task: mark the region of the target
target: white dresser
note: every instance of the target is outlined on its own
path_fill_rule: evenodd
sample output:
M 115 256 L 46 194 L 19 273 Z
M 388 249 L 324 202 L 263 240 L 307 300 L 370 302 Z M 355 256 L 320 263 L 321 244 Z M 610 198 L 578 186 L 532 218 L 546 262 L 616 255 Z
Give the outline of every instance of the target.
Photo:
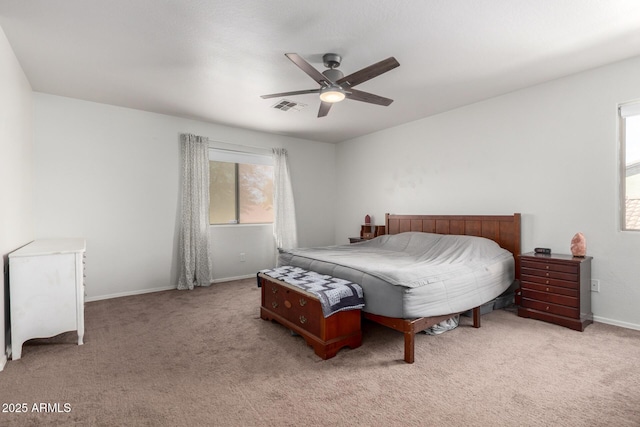
M 83 345 L 84 327 L 84 260 L 86 244 L 84 239 L 48 239 L 35 241 L 9 254 L 9 277 L 11 324 L 12 360 L 20 359 L 23 343 L 30 339 L 51 337 L 64 332 L 78 330 L 78 345 Z

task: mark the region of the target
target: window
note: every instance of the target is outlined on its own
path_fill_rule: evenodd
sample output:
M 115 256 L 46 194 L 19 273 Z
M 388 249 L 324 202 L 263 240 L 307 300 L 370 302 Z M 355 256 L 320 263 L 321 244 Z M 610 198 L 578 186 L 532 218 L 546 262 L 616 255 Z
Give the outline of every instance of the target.
M 621 143 L 620 147 L 621 161 L 621 227 L 622 230 L 640 231 L 640 102 L 621 105 L 619 109 L 620 115 L 620 135 Z
M 273 167 L 271 157 L 247 153 L 210 149 L 209 153 L 210 179 L 210 224 L 242 224 L 273 223 Z

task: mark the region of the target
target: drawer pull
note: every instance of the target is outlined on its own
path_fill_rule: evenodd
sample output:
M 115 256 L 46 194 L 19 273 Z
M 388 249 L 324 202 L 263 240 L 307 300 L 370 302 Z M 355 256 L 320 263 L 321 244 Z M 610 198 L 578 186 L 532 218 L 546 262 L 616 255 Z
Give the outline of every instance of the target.
M 549 292 L 549 288 L 547 286 L 546 291 Z
M 547 271 L 546 276 L 547 277 L 549 277 L 549 273 Z
M 305 316 L 301 315 L 299 318 L 301 324 L 303 324 L 307 322 L 307 320 Z
M 272 293 L 275 294 L 278 292 L 278 288 L 277 287 L 273 287 L 272 289 Z
M 547 279 L 545 284 L 549 284 L 549 279 L 548 281 Z
M 548 311 L 550 307 L 548 306 L 546 306 L 546 310 Z
M 284 304 L 286 308 L 289 308 L 287 309 L 291 308 L 292 305 L 290 301 L 289 300 L 285 300 Z
M 301 306 L 305 306 L 307 303 L 306 299 L 302 298 L 301 297 L 299 301 L 300 305 Z
M 548 271 L 549 267 L 547 264 L 545 267 Z
M 275 301 L 273 301 L 272 304 L 272 306 L 274 309 L 278 307 L 278 303 Z

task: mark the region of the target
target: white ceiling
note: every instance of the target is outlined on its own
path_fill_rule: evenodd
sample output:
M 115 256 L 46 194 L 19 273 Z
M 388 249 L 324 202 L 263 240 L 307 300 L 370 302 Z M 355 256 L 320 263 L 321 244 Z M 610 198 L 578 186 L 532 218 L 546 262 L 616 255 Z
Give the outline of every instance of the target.
M 0 24 L 35 91 L 320 141 L 339 142 L 594 67 L 640 55 L 640 0 L 335 0 L 315 1 L 289 0 L 0 0 Z M 333 51 L 344 57 L 340 68 L 346 75 L 393 55 L 402 65 L 356 88 L 396 100 L 388 107 L 347 100 L 335 105 L 326 118 L 316 118 L 320 100 L 313 94 L 288 98 L 308 105 L 300 111 L 283 112 L 270 107 L 281 99 L 260 99 L 263 94 L 318 88 L 317 84 L 283 55 L 288 52 L 298 53 L 318 69 L 323 71 L 322 54 Z

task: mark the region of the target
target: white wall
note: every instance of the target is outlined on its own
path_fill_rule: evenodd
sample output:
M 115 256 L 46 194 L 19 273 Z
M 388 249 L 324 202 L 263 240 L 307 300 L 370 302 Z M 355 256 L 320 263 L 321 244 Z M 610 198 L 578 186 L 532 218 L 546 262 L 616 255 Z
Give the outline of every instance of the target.
M 32 175 L 32 102 L 31 87 L 6 38 L 5 34 L 0 27 L 0 184 L 3 188 L 0 192 L 0 251 L 5 269 L 7 265 L 7 254 L 33 240 Z M 1 276 L 0 307 L 0 371 L 4 366 L 6 361 L 5 348 L 6 350 L 5 333 L 9 323 L 4 321 L 7 314 L 5 296 L 7 285 L 4 274 Z
M 527 252 L 538 246 L 547 247 L 558 253 L 570 253 L 570 240 L 578 230 L 586 235 L 588 255 L 593 256 L 592 277 L 601 280 L 601 292 L 592 294 L 592 306 L 596 320 L 640 329 L 640 233 L 620 232 L 618 221 L 618 143 L 616 107 L 618 103 L 640 98 L 640 57 L 561 79 L 339 144 L 337 152 L 338 183 L 336 240 L 357 232 L 365 214 L 373 214 L 378 224 L 383 224 L 385 212 L 404 214 L 509 214 L 520 211 L 523 215 L 522 250 Z
M 296 203 L 300 244 L 321 245 L 333 243 L 334 229 L 335 145 L 285 137 L 50 95 L 34 93 L 34 131 L 36 237 L 85 237 L 87 241 L 87 290 L 88 300 L 172 288 L 176 285 L 181 160 L 179 141 L 179 133 L 193 133 L 224 142 L 269 148 L 282 147 L 288 149 Z M 264 249 L 273 232 L 267 227 L 239 227 L 211 228 L 215 280 L 256 274 L 257 269 L 273 266 L 274 254 Z M 239 262 L 239 252 L 246 252 L 246 262 Z

